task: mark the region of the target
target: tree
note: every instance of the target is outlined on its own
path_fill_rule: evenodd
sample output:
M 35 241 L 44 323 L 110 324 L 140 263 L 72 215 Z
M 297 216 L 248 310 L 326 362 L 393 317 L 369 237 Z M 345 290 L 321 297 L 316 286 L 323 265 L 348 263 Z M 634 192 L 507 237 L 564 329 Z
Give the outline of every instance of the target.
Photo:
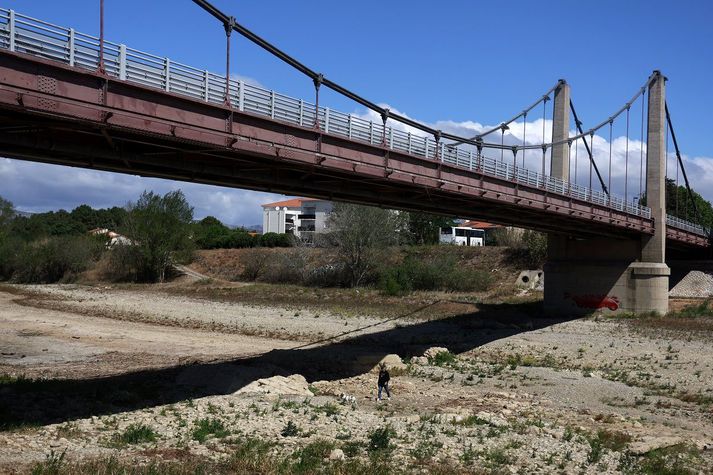
M 438 244 L 439 240 L 439 229 L 441 228 L 454 226 L 454 222 L 453 218 L 421 212 L 408 212 L 407 217 L 408 242 L 419 245 L 430 244 Z
M 670 215 L 675 216 L 688 221 L 697 223 L 707 228 L 713 227 L 713 207 L 710 202 L 704 199 L 700 194 L 691 189 L 692 201 L 686 187 L 682 185 L 676 186 L 674 179 L 666 178 L 665 183 L 666 212 Z M 646 206 L 647 204 L 647 197 L 645 193 L 640 200 L 640 204 Z M 696 213 L 696 207 L 701 218 Z M 695 208 L 693 203 L 695 200 Z
M 367 276 L 374 271 L 381 261 L 387 247 L 398 244 L 400 231 L 403 219 L 398 213 L 390 210 L 351 204 L 336 203 L 328 220 L 329 240 L 337 247 L 338 253 L 348 275 L 349 282 L 353 287 L 362 284 Z
M 1 197 L 0 198 L 0 229 L 4 229 L 11 219 L 15 217 L 15 211 L 13 203 Z
M 182 192 L 179 190 L 170 192 L 162 196 L 147 191 L 143 192 L 137 202 L 128 204 L 128 212 L 124 232 L 134 244 L 117 247 L 113 255 L 116 264 L 131 267 L 134 281 L 163 282 L 175 259 L 179 260 L 192 252 L 192 243 L 190 239 L 190 227 L 193 217 L 193 211 Z
M 203 219 L 194 225 L 194 240 L 198 248 L 203 249 L 212 249 L 228 247 L 231 235 L 231 230 L 216 218 L 212 216 L 208 216 Z
M 713 224 L 713 208 L 710 202 L 706 200 L 698 193 L 692 190 L 692 200 L 685 186 L 676 186 L 675 180 L 666 178 L 666 201 L 667 213 L 685 220 L 693 222 L 699 222 L 699 217 L 696 213 L 696 207 L 700 216 L 700 224 L 705 227 L 710 229 Z

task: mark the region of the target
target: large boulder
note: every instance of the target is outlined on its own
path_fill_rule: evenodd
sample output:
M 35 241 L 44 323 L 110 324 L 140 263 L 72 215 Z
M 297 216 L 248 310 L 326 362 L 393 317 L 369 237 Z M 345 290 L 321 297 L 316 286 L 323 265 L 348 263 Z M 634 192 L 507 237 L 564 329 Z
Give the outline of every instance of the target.
M 312 396 L 313 394 L 309 389 L 309 385 L 304 376 L 297 374 L 289 376 L 274 376 L 269 378 L 259 379 L 238 390 L 235 394 L 254 394 L 289 395 L 293 395 Z
M 654 450 L 665 448 L 680 444 L 683 442 L 683 438 L 676 436 L 644 436 L 639 440 L 632 442 L 629 446 L 629 450 L 632 454 L 639 455 L 643 455 Z
M 403 363 L 401 357 L 396 354 L 389 354 L 382 358 L 381 360 L 373 369 L 378 371 L 380 365 L 384 365 L 389 371 L 403 371 L 407 369 L 407 365 Z
M 382 357 L 379 355 L 364 355 L 357 358 L 354 362 L 354 369 L 364 373 L 369 372 L 378 372 L 380 365 L 384 364 L 389 371 L 404 371 L 408 368 L 402 361 L 400 356 L 396 354 L 389 354 Z
M 430 360 L 431 359 L 435 358 L 438 354 L 450 351 L 446 348 L 442 347 L 431 347 L 426 350 L 423 354 L 423 356 Z

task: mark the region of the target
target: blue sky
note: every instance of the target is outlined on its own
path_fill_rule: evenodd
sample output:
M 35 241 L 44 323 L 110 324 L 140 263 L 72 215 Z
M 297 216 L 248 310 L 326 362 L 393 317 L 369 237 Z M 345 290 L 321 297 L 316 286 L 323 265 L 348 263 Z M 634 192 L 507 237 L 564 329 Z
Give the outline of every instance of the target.
M 531 103 L 561 77 L 572 86 L 572 98 L 586 127 L 605 119 L 631 96 L 654 69 L 661 69 L 668 78 L 668 99 L 682 151 L 692 160 L 692 175 L 704 175 L 713 156 L 713 89 L 709 85 L 712 74 L 713 3 L 682 0 L 676 3 L 656 1 L 543 2 L 407 1 L 361 0 L 357 2 L 265 0 L 257 1 L 214 0 L 215 5 L 236 17 L 238 21 L 333 80 L 378 103 L 386 104 L 424 122 L 498 124 Z M 143 188 L 169 189 L 181 186 L 195 203 L 198 216 L 211 212 L 234 224 L 253 224 L 260 221 L 259 201 L 275 198 L 271 195 L 102 174 L 5 160 L 0 162 L 0 176 L 20 180 L 10 188 L 0 185 L 0 194 L 13 200 L 20 209 L 36 210 L 75 206 L 84 201 L 97 206 L 122 205 Z M 189 0 L 160 1 L 106 0 L 106 38 L 142 50 L 223 74 L 225 66 L 223 27 Z M 296 97 L 313 98 L 312 82 L 242 38 L 234 35 L 231 73 L 253 78 L 264 86 Z M 2 7 L 91 34 L 99 34 L 99 0 L 0 1 Z M 347 112 L 366 113 L 360 106 L 329 93 L 322 96 L 327 105 Z M 42 183 L 46 188 L 31 194 L 21 191 L 36 184 L 38 170 L 54 177 Z M 697 177 L 697 189 L 713 199 L 713 178 Z M 66 193 L 76 179 L 91 183 L 86 199 L 79 193 Z M 99 192 L 103 181 L 118 188 L 114 199 Z M 51 186 L 60 179 L 68 186 Z

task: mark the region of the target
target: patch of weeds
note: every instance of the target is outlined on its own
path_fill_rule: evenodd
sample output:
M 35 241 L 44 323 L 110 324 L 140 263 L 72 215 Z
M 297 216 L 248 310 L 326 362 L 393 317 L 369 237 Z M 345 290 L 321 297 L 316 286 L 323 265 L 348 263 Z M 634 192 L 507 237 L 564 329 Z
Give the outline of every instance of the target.
M 509 456 L 504 448 L 492 448 L 482 453 L 482 455 L 486 461 L 485 465 L 491 469 L 496 469 L 503 466 L 508 465 L 511 461 L 511 457 Z
M 217 438 L 223 438 L 229 435 L 230 431 L 226 428 L 221 420 L 213 418 L 211 419 L 205 418 L 197 421 L 192 432 L 192 439 L 202 443 L 210 436 Z
M 65 462 L 66 448 L 64 451 L 58 454 L 52 450 L 46 457 L 44 463 L 37 463 L 32 470 L 32 475 L 57 475 L 63 472 L 62 468 Z
M 396 431 L 389 425 L 375 429 L 368 434 L 368 441 L 367 450 L 372 453 L 377 452 L 384 452 L 389 451 L 393 448 L 390 442 L 392 437 L 396 437 Z
M 459 460 L 465 465 L 471 465 L 478 457 L 479 452 L 473 448 L 471 443 L 466 447 L 464 447 L 463 451 L 459 457 Z
M 79 428 L 76 423 L 66 422 L 68 423 L 63 424 L 57 428 L 56 434 L 57 438 L 68 438 L 66 439 L 78 437 L 83 433 Z
M 303 448 L 296 451 L 292 456 L 298 460 L 290 467 L 289 473 L 301 474 L 307 474 L 318 473 L 334 446 L 332 442 L 323 439 L 319 439 L 309 444 Z
M 344 453 L 347 457 L 354 457 L 360 455 L 364 448 L 365 444 L 360 441 L 350 441 L 342 444 L 342 449 Z
M 617 418 L 614 414 L 603 414 L 601 413 L 594 416 L 594 420 L 598 422 L 600 422 L 608 424 L 615 422 Z
M 432 460 L 438 451 L 443 445 L 442 443 L 429 439 L 421 439 L 414 448 L 410 450 L 410 455 L 418 464 L 423 465 Z
M 288 421 L 288 422 L 285 426 L 281 432 L 282 437 L 293 437 L 299 435 L 300 431 L 299 427 L 292 421 Z
M 629 475 L 692 475 L 700 472 L 701 458 L 698 450 L 691 446 L 683 444 L 673 446 L 654 450 L 642 456 L 638 457 L 632 454 L 627 454 L 621 458 L 618 468 L 622 473 Z
M 292 410 L 300 409 L 299 408 L 302 404 L 296 401 L 286 401 L 279 399 L 273 404 L 272 411 L 275 412 L 282 408 Z
M 670 312 L 666 315 L 669 317 L 679 318 L 684 317 L 713 317 L 713 301 L 707 300 L 697 305 L 687 306 L 676 312 Z
M 604 449 L 618 452 L 623 450 L 631 440 L 631 436 L 621 432 L 605 430 L 598 430 L 596 435 L 588 437 L 588 441 L 590 446 L 590 451 L 587 458 L 588 463 L 593 464 L 599 462 L 603 454 Z
M 315 412 L 319 412 L 323 413 L 327 416 L 330 417 L 340 413 L 339 406 L 333 403 L 328 403 L 321 406 L 314 406 Z
M 234 464 L 239 461 L 240 466 L 245 469 L 244 473 L 254 473 L 260 471 L 257 469 L 270 460 L 269 452 L 274 444 L 254 438 L 247 438 L 232 442 L 232 447 L 235 449 L 230 461 Z
M 489 423 L 488 421 L 479 417 L 475 415 L 471 415 L 459 421 L 453 420 L 453 424 L 467 427 L 471 427 L 477 425 L 488 425 Z
M 437 366 L 447 366 L 452 365 L 456 362 L 456 358 L 454 354 L 447 350 L 438 353 L 433 356 L 428 358 L 429 364 Z
M 113 438 L 114 445 L 125 445 L 145 443 L 155 441 L 157 438 L 157 433 L 149 426 L 142 424 L 131 424 L 120 434 L 116 434 Z

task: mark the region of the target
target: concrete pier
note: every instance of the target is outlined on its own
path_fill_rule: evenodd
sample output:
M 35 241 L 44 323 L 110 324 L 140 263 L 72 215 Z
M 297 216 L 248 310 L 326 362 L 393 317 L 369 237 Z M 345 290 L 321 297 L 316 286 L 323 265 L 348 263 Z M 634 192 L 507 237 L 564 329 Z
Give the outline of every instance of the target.
M 544 300 L 546 310 L 553 313 L 574 314 L 601 310 L 610 312 L 627 311 L 639 313 L 655 312 L 662 314 L 668 312 L 668 295 L 670 270 L 665 261 L 666 225 L 665 184 L 666 163 L 665 150 L 665 77 L 655 70 L 649 88 L 646 184 L 647 194 L 647 205 L 651 208 L 655 226 L 655 233 L 638 239 L 593 238 L 589 239 L 575 239 L 565 235 L 553 234 L 548 235 L 548 259 L 545 265 L 545 283 Z M 563 126 L 567 121 L 557 116 L 563 112 L 565 99 L 567 118 L 569 110 L 569 90 L 561 86 L 555 94 L 553 129 L 553 141 L 567 137 L 568 129 Z M 569 155 L 552 149 L 552 175 L 569 180 Z

